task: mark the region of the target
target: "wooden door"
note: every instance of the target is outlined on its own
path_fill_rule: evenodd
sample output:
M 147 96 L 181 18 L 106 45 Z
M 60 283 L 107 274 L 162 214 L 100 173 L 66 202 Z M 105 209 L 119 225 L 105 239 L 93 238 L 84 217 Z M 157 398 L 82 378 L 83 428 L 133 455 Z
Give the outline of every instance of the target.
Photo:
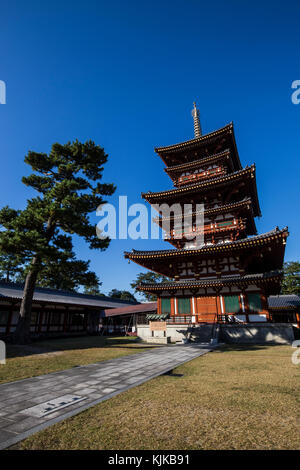
M 214 297 L 200 297 L 196 298 L 196 313 L 198 316 L 198 322 L 206 322 L 210 323 L 214 322 L 216 313 L 217 313 L 217 297 L 213 296 Z

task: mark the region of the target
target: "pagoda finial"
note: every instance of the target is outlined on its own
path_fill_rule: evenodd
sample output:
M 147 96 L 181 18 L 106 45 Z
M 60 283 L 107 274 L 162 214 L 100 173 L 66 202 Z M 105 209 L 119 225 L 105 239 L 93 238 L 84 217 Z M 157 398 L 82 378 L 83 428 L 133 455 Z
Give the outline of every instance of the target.
M 202 133 L 201 125 L 200 120 L 200 115 L 199 111 L 196 106 L 196 104 L 197 103 L 193 102 L 194 107 L 192 111 L 192 115 L 194 122 L 194 137 L 195 139 L 201 137 Z

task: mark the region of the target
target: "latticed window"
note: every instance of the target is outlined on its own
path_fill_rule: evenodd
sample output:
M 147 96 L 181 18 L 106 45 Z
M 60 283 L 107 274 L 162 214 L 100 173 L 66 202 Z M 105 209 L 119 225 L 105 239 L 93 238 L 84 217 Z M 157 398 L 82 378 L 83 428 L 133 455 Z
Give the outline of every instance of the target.
M 4 325 L 4 326 L 6 325 L 8 321 L 8 317 L 9 315 L 8 311 L 1 311 L 0 314 L 0 325 Z
M 161 313 L 171 313 L 171 299 L 169 298 L 161 298 Z
M 82 326 L 84 322 L 84 314 L 72 314 L 71 317 L 71 322 L 74 327 L 74 325 L 78 326 Z
M 228 313 L 235 313 L 239 311 L 240 309 L 239 300 L 239 296 L 235 295 L 231 296 L 226 296 L 224 297 L 225 307 L 225 312 Z
M 37 319 L 38 313 L 34 311 L 32 311 L 31 316 L 31 325 L 35 325 L 37 323 Z
M 177 299 L 177 303 L 178 309 L 177 307 L 178 314 L 190 314 L 191 312 L 191 307 L 190 298 L 179 298 Z
M 51 314 L 51 324 L 54 325 L 59 325 L 61 322 L 61 314 L 57 312 L 55 312 Z
M 260 294 L 254 293 L 253 294 L 249 294 L 247 295 L 248 299 L 249 309 L 251 311 L 260 311 L 262 310 L 262 306 Z

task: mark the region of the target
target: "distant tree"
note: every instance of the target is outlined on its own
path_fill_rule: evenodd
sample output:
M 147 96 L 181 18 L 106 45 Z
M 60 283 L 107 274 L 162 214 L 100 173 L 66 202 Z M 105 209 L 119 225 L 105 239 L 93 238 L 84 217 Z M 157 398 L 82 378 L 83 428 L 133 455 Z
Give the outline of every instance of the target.
M 54 144 L 49 154 L 29 151 L 24 161 L 30 165 L 34 173 L 22 179 L 23 183 L 38 191 L 39 195 L 27 201 L 27 207 L 21 212 L 5 206 L 0 212 L 0 224 L 3 228 L 0 232 L 0 252 L 19 256 L 23 258 L 28 265 L 20 311 L 19 321 L 14 334 L 16 342 L 23 343 L 29 342 L 30 338 L 31 308 L 34 290 L 39 274 L 48 263 L 55 262 L 61 259 L 63 253 L 72 253 L 72 236 L 77 235 L 84 238 L 92 249 L 106 250 L 110 242 L 109 238 L 99 239 L 96 234 L 95 226 L 90 221 L 89 216 L 97 207 L 105 202 L 102 197 L 113 194 L 115 190 L 114 185 L 101 183 L 103 168 L 108 156 L 101 147 L 97 146 L 91 141 L 83 143 L 77 141 L 64 145 Z
M 281 293 L 284 294 L 296 294 L 300 295 L 300 262 L 292 261 L 293 262 L 288 262 L 284 263 L 284 275 L 282 285 Z
M 0 256 L 0 278 L 1 280 L 5 280 L 6 282 L 15 281 L 17 276 L 23 271 L 23 266 L 22 261 L 20 258 L 13 254 L 9 254 L 1 253 Z
M 131 287 L 134 289 L 135 293 L 139 293 L 140 295 L 144 297 L 144 299 L 150 302 L 152 301 L 156 301 L 157 299 L 157 295 L 151 293 L 139 291 L 137 287 L 142 283 L 140 282 L 158 283 L 165 282 L 169 281 L 169 278 L 163 275 L 159 274 L 150 271 L 146 273 L 140 273 L 137 275 L 137 279 L 131 283 Z
M 74 253 L 63 252 L 58 260 L 48 260 L 46 264 L 42 265 L 39 273 L 38 273 L 36 285 L 40 287 L 45 287 L 64 290 L 75 291 L 82 287 L 89 288 L 101 285 L 99 279 L 95 273 L 89 270 L 89 261 L 76 260 Z M 16 281 L 21 282 L 25 281 L 27 274 L 27 267 L 16 277 Z
M 122 300 L 133 301 L 137 301 L 133 294 L 130 291 L 114 289 L 110 291 L 108 295 L 110 297 Z
M 64 262 L 59 264 L 50 262 L 42 271 L 40 276 L 38 278 L 38 284 L 43 287 L 49 287 L 66 290 L 75 291 L 82 287 L 90 288 L 100 284 L 97 275 L 93 272 L 88 270 L 89 265 L 89 261 L 86 262 L 81 260 L 67 260 Z
M 103 296 L 106 294 L 104 294 L 100 291 L 99 287 L 95 285 L 96 286 L 85 287 L 83 293 L 89 295 L 99 296 Z

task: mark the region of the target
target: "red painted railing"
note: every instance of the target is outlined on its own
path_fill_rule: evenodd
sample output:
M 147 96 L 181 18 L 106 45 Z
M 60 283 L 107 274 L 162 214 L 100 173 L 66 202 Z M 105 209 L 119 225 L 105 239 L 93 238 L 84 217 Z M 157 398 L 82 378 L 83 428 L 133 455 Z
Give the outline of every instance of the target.
M 178 178 L 177 178 L 176 182 L 177 186 L 180 186 L 188 183 L 195 182 L 199 180 L 202 180 L 224 175 L 226 174 L 226 170 L 221 167 L 217 167 L 219 168 L 215 168 L 208 170 L 204 171 L 200 173 L 194 173 L 189 175 L 185 175 Z
M 195 236 L 201 234 L 219 233 L 223 231 L 241 230 L 245 227 L 243 219 L 236 220 L 238 219 L 231 219 L 233 220 L 216 222 L 210 224 L 204 225 L 203 229 L 194 227 L 187 229 L 172 229 L 169 234 L 165 234 L 165 238 L 170 239 L 178 239 L 190 237 Z

